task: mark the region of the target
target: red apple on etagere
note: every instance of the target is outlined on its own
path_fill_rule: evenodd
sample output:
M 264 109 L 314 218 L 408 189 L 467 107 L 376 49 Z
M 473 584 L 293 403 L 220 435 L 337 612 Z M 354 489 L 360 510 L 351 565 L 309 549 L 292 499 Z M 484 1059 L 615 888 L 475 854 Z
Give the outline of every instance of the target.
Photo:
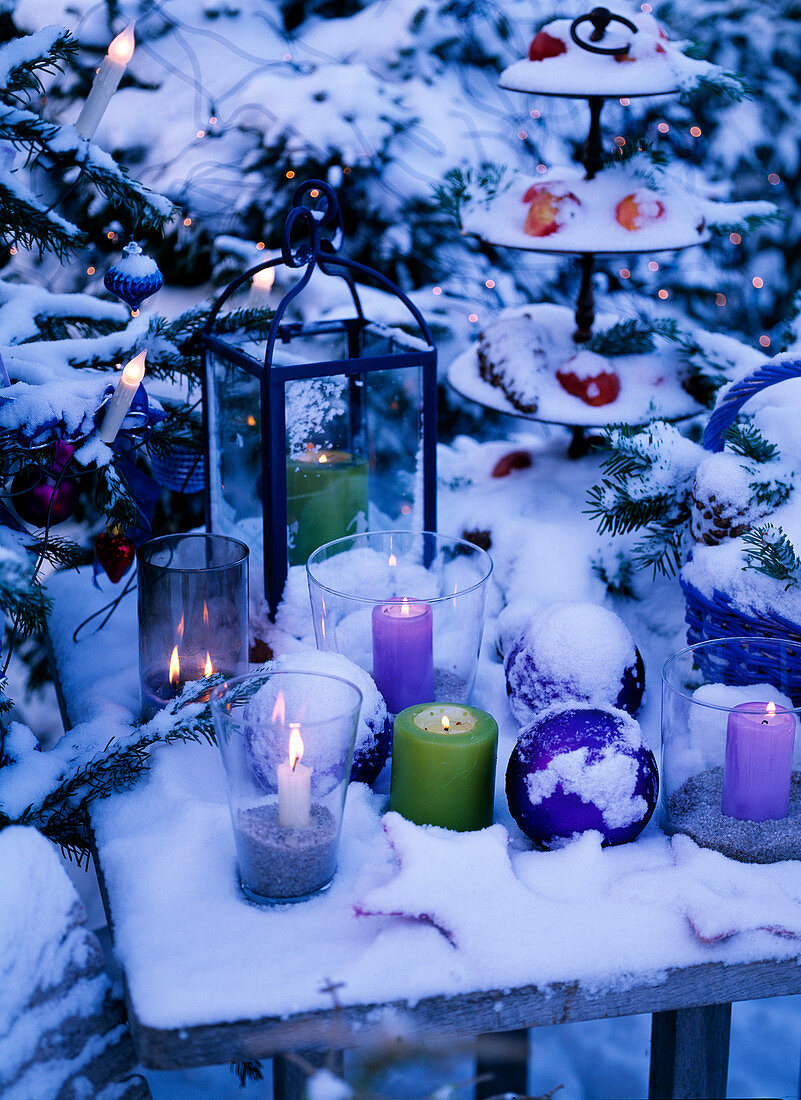
M 638 191 L 627 195 L 616 205 L 615 216 L 617 221 L 625 230 L 636 231 L 653 224 L 664 216 L 665 212 L 664 204 L 654 195 L 646 191 Z
M 595 407 L 606 405 L 615 401 L 620 392 L 620 379 L 604 358 L 590 351 L 581 351 L 564 362 L 556 372 L 557 381 L 566 392 L 577 397 L 586 404 Z
M 524 230 L 527 235 L 534 237 L 546 237 L 557 231 L 569 217 L 572 209 L 581 205 L 580 200 L 569 190 L 556 190 L 545 184 L 535 184 L 528 188 L 522 200 L 530 204 L 524 224 Z
M 536 34 L 529 47 L 528 59 L 532 61 L 539 61 L 568 52 L 564 41 L 541 30 Z

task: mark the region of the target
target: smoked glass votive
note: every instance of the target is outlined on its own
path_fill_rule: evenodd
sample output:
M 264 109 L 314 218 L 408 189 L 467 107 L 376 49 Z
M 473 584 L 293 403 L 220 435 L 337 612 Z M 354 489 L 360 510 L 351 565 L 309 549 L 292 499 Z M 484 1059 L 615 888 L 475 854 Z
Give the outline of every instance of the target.
M 262 905 L 302 901 L 326 889 L 333 880 L 358 718 L 362 700 L 361 691 L 349 681 L 324 673 L 285 672 L 256 672 L 227 682 L 212 691 L 211 706 L 226 776 L 241 890 L 249 900 Z
M 748 637 L 707 640 L 682 650 L 665 663 L 662 680 L 662 759 L 660 821 L 665 832 L 688 834 L 696 843 L 744 862 L 768 863 L 801 857 L 801 644 L 774 638 Z
M 493 562 L 486 551 L 467 541 L 430 532 L 389 531 L 368 533 L 339 539 L 317 548 L 306 564 L 317 648 L 342 653 L 373 675 L 392 715 L 412 705 L 436 701 L 462 703 L 468 699 L 474 684 Z
M 144 543 L 138 551 L 138 603 L 140 680 L 143 717 L 148 720 L 181 692 L 185 684 L 219 672 L 229 677 L 248 670 L 248 548 L 243 542 L 216 534 L 192 533 L 160 537 Z

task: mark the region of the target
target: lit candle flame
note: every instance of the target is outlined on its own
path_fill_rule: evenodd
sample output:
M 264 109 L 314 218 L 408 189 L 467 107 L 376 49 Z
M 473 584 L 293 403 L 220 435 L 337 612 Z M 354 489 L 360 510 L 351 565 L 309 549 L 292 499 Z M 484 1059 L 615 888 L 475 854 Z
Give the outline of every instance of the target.
M 127 385 L 134 386 L 138 386 L 141 382 L 145 373 L 145 360 L 147 351 L 143 350 L 127 363 L 122 372 L 122 378 Z
M 391 551 L 388 560 L 388 567 L 393 568 L 397 566 L 397 561 L 396 556 Z
M 300 732 L 300 726 L 296 723 L 290 723 L 290 734 L 288 748 L 290 766 L 294 770 L 297 763 L 302 757 L 304 753 L 304 744 Z
M 273 286 L 275 279 L 275 267 L 266 267 L 256 272 L 252 278 L 252 285 L 262 291 L 269 291 Z
M 204 667 L 203 673 L 204 677 L 208 677 L 212 675 L 214 670 L 212 662 L 208 651 Z
M 408 598 L 404 596 L 400 612 L 402 616 L 407 617 L 410 615 L 410 610 Z
M 133 55 L 135 46 L 134 25 L 133 20 L 126 28 L 111 41 L 107 52 L 110 59 L 115 62 L 122 65 L 128 65 Z
M 441 721 L 443 732 L 449 732 L 450 728 L 450 718 L 446 715 L 441 716 Z
M 279 690 L 274 706 L 271 719 L 274 722 L 284 725 L 286 716 L 286 707 L 283 692 Z
M 247 426 L 254 427 L 257 422 L 255 417 L 251 414 L 249 414 L 246 419 Z
M 771 701 L 767 705 L 766 709 L 767 717 L 771 718 L 775 717 L 776 709 L 775 703 Z
M 325 454 L 320 454 L 317 459 L 318 463 L 327 463 L 328 461 L 328 456 Z
M 130 363 L 125 363 L 122 369 L 122 378 L 126 385 L 133 386 L 138 386 L 144 376 L 144 362 L 147 351 L 141 351 L 138 355 L 134 355 Z
M 170 660 L 169 667 L 169 682 L 173 687 L 177 686 L 180 675 L 180 665 L 178 651 L 178 646 L 176 645 L 173 649 Z

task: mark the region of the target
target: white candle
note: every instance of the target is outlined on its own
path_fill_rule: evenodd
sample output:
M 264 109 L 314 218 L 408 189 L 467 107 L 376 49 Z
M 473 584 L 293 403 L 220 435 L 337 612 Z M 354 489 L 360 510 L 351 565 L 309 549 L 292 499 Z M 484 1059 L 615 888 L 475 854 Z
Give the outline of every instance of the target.
M 145 363 L 146 351 L 142 351 L 125 366 L 114 393 L 107 406 L 98 434 L 100 439 L 109 445 L 113 443 L 145 373 Z
M 92 87 L 75 124 L 76 130 L 81 137 L 91 139 L 111 99 L 134 52 L 134 24 L 133 22 L 111 41 L 107 53 L 96 74 Z
M 289 759 L 278 766 L 277 772 L 278 788 L 278 809 L 279 825 L 294 828 L 308 828 L 310 821 L 311 797 L 311 778 L 313 769 L 300 763 L 304 748 L 299 723 L 289 723 L 290 733 L 288 751 Z

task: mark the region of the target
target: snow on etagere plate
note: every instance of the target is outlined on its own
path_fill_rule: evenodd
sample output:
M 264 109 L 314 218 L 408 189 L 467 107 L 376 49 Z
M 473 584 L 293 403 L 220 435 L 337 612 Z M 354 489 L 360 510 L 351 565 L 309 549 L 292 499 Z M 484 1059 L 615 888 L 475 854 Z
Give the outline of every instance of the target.
M 516 416 L 528 416 L 543 421 L 595 428 L 616 423 L 645 423 L 658 417 L 675 419 L 696 415 L 704 409 L 682 385 L 689 372 L 678 345 L 654 336 L 656 351 L 643 354 L 604 357 L 573 342 L 575 323 L 571 309 L 553 304 L 537 304 L 505 310 L 483 329 L 476 345 L 456 358 L 448 369 L 448 382 L 462 395 L 485 406 Z M 732 338 L 714 334 L 716 360 L 727 360 L 736 376 L 755 368 L 766 357 Z M 600 313 L 595 320 L 598 331 L 611 327 L 620 318 Z M 709 334 L 694 332 L 693 336 L 703 342 Z
M 730 203 L 714 201 L 691 189 L 686 179 L 675 171 L 653 164 L 645 155 L 639 155 L 624 163 L 614 164 L 593 179 L 582 178 L 582 171 L 574 166 L 558 166 L 532 180 L 529 176 L 509 173 L 503 176 L 491 192 L 470 194 L 460 204 L 460 218 L 463 234 L 474 235 L 493 245 L 544 252 L 566 253 L 625 254 L 680 249 L 707 242 L 713 230 L 723 231 L 753 218 L 764 219 L 775 215 L 775 205 L 765 201 Z
M 620 22 L 611 22 L 600 43 L 606 49 L 620 48 L 618 54 L 599 54 L 588 51 L 574 42 L 570 34 L 571 18 L 559 18 L 544 25 L 530 46 L 529 58 L 514 63 L 501 73 L 500 85 L 510 90 L 569 97 L 599 96 L 614 97 L 668 94 L 691 89 L 704 79 L 731 80 L 718 66 L 689 57 L 681 51 L 688 43 L 671 41 L 653 17 L 648 14 L 626 11 L 626 17 L 638 28 L 633 32 Z M 577 31 L 585 42 L 592 30 L 586 21 Z
M 462 232 L 475 235 L 491 244 L 528 250 L 585 253 L 632 253 L 679 249 L 708 241 L 710 223 L 720 222 L 725 203 L 716 215 L 714 203 L 690 192 L 665 172 L 653 173 L 647 181 L 638 169 L 628 164 L 616 166 L 593 179 L 584 179 L 576 167 L 559 167 L 539 176 L 536 182 L 519 175 L 506 179 L 493 195 L 464 203 L 461 213 Z

